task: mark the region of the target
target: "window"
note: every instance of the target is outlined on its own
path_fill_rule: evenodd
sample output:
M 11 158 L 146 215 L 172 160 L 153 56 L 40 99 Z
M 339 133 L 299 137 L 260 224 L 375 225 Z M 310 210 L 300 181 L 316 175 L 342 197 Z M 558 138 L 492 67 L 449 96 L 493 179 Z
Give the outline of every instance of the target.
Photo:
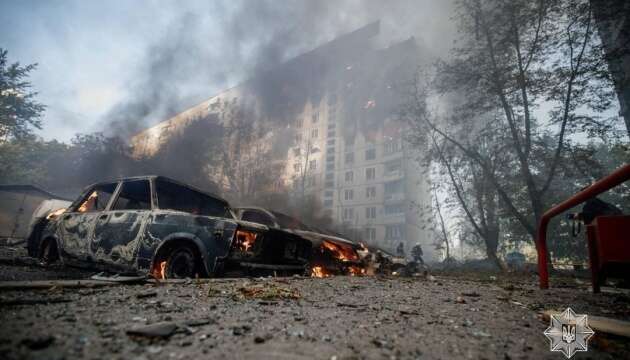
M 318 112 L 314 112 L 312 115 L 312 122 L 313 124 L 317 123 L 319 118 L 319 114 Z
M 151 209 L 151 194 L 149 180 L 139 180 L 137 181 L 131 181 L 123 182 L 122 187 L 117 199 L 112 208 L 114 210 L 147 210 Z
M 334 169 L 334 163 L 328 163 L 326 166 L 326 170 L 329 171 L 333 171 Z
M 330 138 L 334 138 L 336 133 L 334 130 L 329 130 L 327 134 L 327 137 Z
M 365 210 L 365 215 L 366 219 L 375 219 L 376 217 L 376 207 L 366 207 Z
M 309 163 L 309 169 L 312 170 L 316 170 L 317 166 L 316 160 L 311 160 Z
M 300 156 L 301 154 L 301 149 L 299 147 L 295 147 L 293 150 L 294 156 Z
M 376 172 L 374 167 L 370 168 L 366 168 L 366 180 L 374 180 L 375 178 L 375 172 Z
M 302 134 L 296 134 L 295 137 L 295 142 L 297 143 L 301 142 L 302 138 Z
M 367 227 L 369 228 L 365 228 L 365 236 L 366 240 L 375 240 L 376 238 L 376 230 L 375 228 L 371 228 Z
M 276 226 L 274 221 L 267 215 L 263 213 L 257 211 L 251 210 L 245 210 L 241 216 L 241 220 L 248 221 L 274 227 Z
M 384 191 L 385 195 L 389 195 L 393 194 L 402 193 L 403 189 L 403 184 L 402 180 L 396 180 L 398 181 L 393 181 L 385 183 L 384 187 Z
M 404 232 L 403 225 L 387 225 L 385 229 L 385 239 L 389 240 L 393 240 L 402 239 L 403 237 Z
M 328 126 L 328 130 L 334 130 L 336 128 L 336 124 L 334 123 L 329 123 Z
M 344 208 L 343 213 L 343 219 L 346 220 L 352 220 L 354 217 L 354 213 L 353 208 Z
M 326 173 L 325 178 L 325 180 L 334 180 L 334 173 Z
M 301 128 L 302 126 L 303 121 L 302 118 L 298 118 L 296 121 L 296 126 L 297 128 Z
M 333 206 L 333 200 L 331 199 L 326 199 L 326 201 L 325 199 L 323 203 L 325 208 L 326 207 L 328 208 Z
M 325 190 L 324 196 L 327 197 L 333 197 L 334 193 L 333 191 L 327 190 L 326 192 Z
M 344 191 L 344 199 L 347 200 L 353 200 L 354 194 L 353 190 L 351 189 Z
M 348 182 L 352 182 L 353 180 L 353 171 L 346 171 L 345 174 L 345 181 Z
M 354 162 L 354 153 L 350 152 L 345 154 L 345 164 L 348 165 L 352 165 Z
M 306 186 L 310 187 L 314 187 L 316 184 L 316 177 L 314 176 L 308 176 L 306 180 Z
M 117 187 L 117 183 L 112 183 L 110 184 L 98 185 L 91 190 L 84 198 L 77 207 L 76 212 L 80 212 L 83 213 L 88 212 L 103 211 L 106 207 L 112 196 Z
M 400 144 L 399 139 L 392 139 L 384 143 L 384 153 L 388 155 L 391 154 L 395 153 L 400 151 Z
M 376 197 L 376 187 L 372 186 L 370 186 L 366 188 L 366 198 L 368 199 L 372 199 Z
M 394 175 L 402 173 L 402 161 L 400 160 L 393 160 L 395 161 L 390 161 L 386 163 L 385 164 L 385 171 L 386 175 Z
M 365 161 L 372 160 L 376 159 L 376 149 L 372 149 L 367 149 L 365 153 Z
M 200 215 L 232 218 L 228 208 L 228 204 L 222 200 L 213 197 L 178 184 L 163 180 L 156 179 L 156 190 L 159 209 L 167 209 L 191 213 Z
M 312 129 L 311 132 L 311 138 L 316 139 L 318 136 L 318 129 Z
M 301 170 L 301 164 L 299 163 L 295 163 L 293 167 L 295 172 L 300 172 Z
M 329 146 L 333 146 L 335 143 L 335 138 L 331 138 L 327 140 L 327 145 Z
M 326 181 L 325 183 L 325 187 L 328 188 L 334 188 L 334 181 Z
M 404 213 L 404 206 L 401 204 L 396 204 L 392 205 L 385 205 L 384 208 L 384 214 L 387 215 L 391 215 L 400 214 Z

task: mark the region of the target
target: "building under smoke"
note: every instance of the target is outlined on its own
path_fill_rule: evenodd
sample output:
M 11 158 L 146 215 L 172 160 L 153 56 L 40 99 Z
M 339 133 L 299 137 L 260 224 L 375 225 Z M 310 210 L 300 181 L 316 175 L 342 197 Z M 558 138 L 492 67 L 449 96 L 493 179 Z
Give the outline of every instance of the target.
M 136 157 L 151 157 L 168 144 L 169 140 L 197 121 L 218 121 L 227 129 L 243 128 L 250 132 L 247 151 L 242 150 L 242 136 L 227 132 L 225 145 L 250 172 L 230 173 L 218 170 L 208 174 L 230 192 L 241 186 L 228 177 L 248 176 L 256 166 L 276 166 L 277 172 L 274 177 L 277 184 L 266 190 L 288 189 L 293 198 L 316 197 L 322 215 L 330 218 L 350 236 L 393 252 L 402 245 L 407 255 L 416 243 L 421 243 L 427 258 L 433 257 L 433 246 L 419 219 L 418 210 L 428 203 L 427 184 L 411 150 L 405 143 L 405 124 L 397 119 L 397 111 L 403 99 L 402 86 L 411 81 L 423 55 L 413 38 L 382 48 L 376 48 L 374 39 L 379 32 L 379 23 L 375 22 L 334 40 L 268 71 L 256 75 L 241 85 L 223 92 L 133 137 L 132 143 Z M 238 145 L 238 151 L 231 150 Z

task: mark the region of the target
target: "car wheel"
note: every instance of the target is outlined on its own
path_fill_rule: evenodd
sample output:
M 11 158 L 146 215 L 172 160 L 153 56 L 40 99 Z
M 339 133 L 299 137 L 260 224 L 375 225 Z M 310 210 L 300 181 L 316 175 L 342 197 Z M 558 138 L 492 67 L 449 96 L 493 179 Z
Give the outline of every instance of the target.
M 167 260 L 166 269 L 166 278 L 177 278 L 175 279 L 191 278 L 195 277 L 197 268 L 195 255 L 193 250 L 189 247 L 177 247 L 170 255 Z
M 53 239 L 45 239 L 42 243 L 40 249 L 38 253 L 38 258 L 41 263 L 46 266 L 54 263 L 59 260 L 59 254 L 56 243 Z

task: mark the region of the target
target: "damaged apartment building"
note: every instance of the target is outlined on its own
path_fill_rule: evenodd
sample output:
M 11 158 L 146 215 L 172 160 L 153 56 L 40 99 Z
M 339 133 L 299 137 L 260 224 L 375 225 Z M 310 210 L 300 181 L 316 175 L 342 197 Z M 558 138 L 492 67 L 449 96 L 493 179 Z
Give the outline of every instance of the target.
M 254 125 L 256 136 L 249 138 L 250 152 L 239 151 L 236 161 L 249 162 L 247 168 L 274 165 L 279 170 L 275 177 L 283 189 L 289 189 L 292 197 L 314 196 L 319 202 L 322 215 L 329 218 L 350 237 L 393 253 L 402 245 L 407 256 L 414 245 L 420 243 L 428 260 L 434 258 L 434 246 L 418 215 L 418 209 L 429 204 L 428 185 L 412 151 L 405 141 L 405 124 L 396 118 L 404 94 L 401 85 L 411 81 L 423 54 L 413 38 L 386 46 L 375 45 L 381 24 L 376 22 L 338 38 L 219 94 L 183 112 L 136 135 L 131 141 L 136 157 L 152 156 L 173 137 L 195 122 L 210 118 L 217 119 L 228 127 L 241 120 Z M 270 154 L 271 158 L 258 159 L 261 153 Z M 225 178 L 231 174 L 209 174 Z M 226 146 L 233 146 L 233 140 L 227 139 Z

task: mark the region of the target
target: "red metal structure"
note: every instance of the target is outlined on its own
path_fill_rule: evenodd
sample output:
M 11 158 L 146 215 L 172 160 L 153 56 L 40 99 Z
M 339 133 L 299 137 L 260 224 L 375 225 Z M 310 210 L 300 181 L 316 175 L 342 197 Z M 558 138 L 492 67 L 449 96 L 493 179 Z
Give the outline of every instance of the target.
M 598 291 L 600 280 L 599 272 L 606 261 L 611 259 L 615 262 L 630 261 L 630 216 L 616 216 L 606 217 L 602 216 L 593 221 L 594 225 L 587 226 L 587 233 L 589 240 L 589 257 L 593 279 L 594 291 Z M 543 214 L 539 224 L 536 241 L 538 256 L 538 265 L 540 284 L 541 289 L 549 288 L 548 259 L 546 236 L 548 223 L 553 217 L 598 195 L 630 179 L 630 164 L 626 164 L 612 173 L 596 182 L 563 202 L 553 207 Z M 611 221 L 610 218 L 619 218 Z M 625 239 L 620 238 L 625 235 Z

